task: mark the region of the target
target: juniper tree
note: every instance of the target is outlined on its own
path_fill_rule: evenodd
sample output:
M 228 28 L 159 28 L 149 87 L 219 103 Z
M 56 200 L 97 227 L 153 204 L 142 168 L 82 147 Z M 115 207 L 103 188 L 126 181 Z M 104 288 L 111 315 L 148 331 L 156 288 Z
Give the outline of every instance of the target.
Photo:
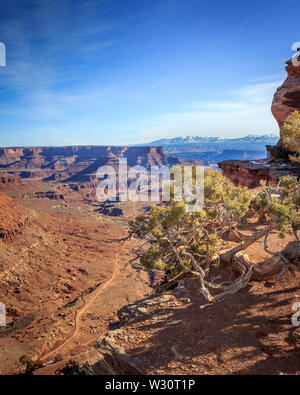
M 186 210 L 187 201 L 179 202 L 175 201 L 152 207 L 148 216 L 142 215 L 129 222 L 130 234 L 144 242 L 136 251 L 142 265 L 149 269 L 157 268 L 169 273 L 171 277 L 183 272 L 191 272 L 199 278 L 200 290 L 208 301 L 217 302 L 227 295 L 236 292 L 247 284 L 251 278 L 260 278 L 274 274 L 281 276 L 289 269 L 294 271 L 299 269 L 300 248 L 298 234 L 300 226 L 299 210 L 300 206 L 299 189 L 299 183 L 294 177 L 283 177 L 276 188 L 266 188 L 253 200 L 247 189 L 234 185 L 218 171 L 209 170 L 205 171 L 204 205 L 203 209 L 193 213 Z M 226 244 L 222 238 L 225 228 L 231 227 L 250 210 L 258 216 L 263 209 L 268 218 L 267 224 L 261 229 L 233 248 L 225 250 Z M 243 251 L 250 245 L 264 236 L 265 239 L 265 250 L 271 254 L 271 258 L 257 265 L 253 264 Z M 268 243 L 270 232 L 275 229 L 279 230 L 281 236 L 290 233 L 294 235 L 296 243 L 289 244 L 284 251 L 274 252 L 269 250 Z M 219 284 L 212 280 L 210 273 L 212 265 L 221 269 L 224 265 L 231 267 L 232 271 L 239 274 L 233 281 Z M 220 291 L 215 295 L 211 296 L 211 288 Z
M 300 111 L 295 111 L 289 115 L 285 120 L 284 124 L 281 130 L 281 138 L 286 146 L 293 154 L 289 156 L 290 160 L 294 162 L 300 163 Z

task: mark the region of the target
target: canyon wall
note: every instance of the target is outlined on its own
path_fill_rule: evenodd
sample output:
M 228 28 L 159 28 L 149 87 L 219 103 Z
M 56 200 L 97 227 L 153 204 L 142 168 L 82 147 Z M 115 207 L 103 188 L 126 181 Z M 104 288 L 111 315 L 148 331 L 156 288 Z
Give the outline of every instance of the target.
M 10 198 L 0 192 L 0 240 L 3 239 L 5 240 L 10 239 L 16 234 L 21 233 L 28 216 L 28 210 L 20 206 L 14 201 Z
M 143 146 L 139 147 L 103 146 L 67 146 L 63 147 L 20 147 L 0 148 L 0 169 L 6 170 L 9 174 L 16 174 L 25 179 L 53 180 L 72 181 L 89 181 L 95 178 L 97 170 L 100 166 L 109 165 L 117 167 L 119 162 L 119 158 L 126 158 L 129 167 L 136 166 L 143 166 L 147 168 L 154 166 L 160 166 L 165 165 L 170 167 L 177 164 L 185 162 L 177 158 L 174 158 L 164 154 L 162 147 Z
M 260 186 L 262 181 L 267 184 L 271 184 L 276 183 L 276 179 L 270 167 L 258 165 L 249 161 L 229 160 L 220 162 L 219 166 L 222 170 L 225 176 L 231 180 L 235 185 L 246 186 L 250 188 L 254 188 Z
M 287 174 L 291 174 L 300 177 L 300 167 L 296 164 L 289 162 L 289 152 L 285 147 L 280 138 L 276 146 L 266 146 L 269 154 L 268 158 L 255 161 L 228 160 L 218 163 L 219 167 L 228 178 L 237 185 L 247 186 L 253 188 L 260 186 L 262 181 L 268 185 L 277 183 L 280 177 Z M 281 129 L 287 116 L 295 110 L 300 110 L 300 65 L 296 67 L 290 59 L 286 64 L 287 78 L 274 94 L 271 111 Z
M 273 115 L 277 121 L 280 129 L 283 125 L 284 121 L 290 113 L 296 110 L 300 110 L 300 65 L 295 67 L 290 59 L 286 64 L 287 78 L 283 83 L 277 90 L 274 95 L 271 110 Z

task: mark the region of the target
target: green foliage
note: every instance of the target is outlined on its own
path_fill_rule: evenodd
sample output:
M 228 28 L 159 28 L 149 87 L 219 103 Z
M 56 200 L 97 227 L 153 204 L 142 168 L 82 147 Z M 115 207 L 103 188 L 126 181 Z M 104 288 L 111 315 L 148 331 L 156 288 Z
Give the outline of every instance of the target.
M 252 211 L 252 215 L 262 214 L 279 230 L 281 238 L 287 233 L 293 234 L 297 240 L 300 227 L 299 207 L 300 209 L 299 183 L 296 178 L 289 176 L 282 177 L 276 188 L 265 187 L 253 200 L 247 188 L 236 186 L 221 173 L 213 170 L 207 170 L 205 174 L 204 197 L 204 208 L 196 212 L 188 212 L 186 201 L 173 201 L 157 206 L 153 205 L 148 216 L 138 216 L 135 221 L 129 221 L 130 233 L 136 237 L 144 240 L 144 244 L 138 251 L 138 256 L 142 265 L 149 269 L 158 268 L 173 276 L 184 270 L 199 270 L 220 255 L 220 251 L 224 244 L 222 237 L 225 229 L 230 229 L 244 216 Z
M 25 370 L 24 375 L 32 375 L 34 371 L 42 367 L 43 365 L 43 363 L 39 360 L 32 360 L 31 357 L 27 356 L 28 355 L 24 355 L 20 357 L 19 362 L 24 365 L 26 365 L 26 369 Z
M 263 212 L 266 213 L 270 221 L 276 224 L 278 229 L 281 233 L 282 238 L 287 233 L 294 233 L 297 239 L 297 233 L 300 229 L 300 194 L 299 196 L 300 186 L 299 181 L 294 177 L 289 175 L 281 177 L 277 188 L 264 188 L 262 192 L 260 192 L 252 203 L 252 207 L 259 215 Z
M 204 194 L 206 207 L 209 211 L 209 215 L 213 215 L 215 216 L 222 211 L 225 217 L 226 221 L 231 221 L 235 219 L 243 217 L 247 212 L 252 198 L 247 187 L 236 186 L 220 172 L 209 169 L 205 172 Z
M 295 111 L 287 117 L 281 130 L 281 138 L 286 146 L 290 151 L 295 153 L 295 155 L 290 155 L 290 160 L 295 162 L 300 163 L 300 111 Z
M 129 221 L 130 233 L 141 239 L 146 239 L 148 248 L 140 251 L 139 256 L 141 264 L 149 269 L 157 268 L 174 275 L 183 270 L 192 270 L 196 265 L 203 266 L 211 260 L 219 251 L 222 245 L 221 235 L 226 227 L 230 227 L 232 222 L 244 216 L 248 210 L 251 198 L 247 188 L 238 187 L 233 184 L 218 171 L 208 170 L 205 172 L 204 201 L 204 208 L 195 212 L 187 212 L 187 201 L 174 201 L 158 206 L 152 205 L 148 219 L 145 215 L 137 217 L 135 221 Z
M 87 370 L 91 369 L 90 368 L 90 366 L 88 363 L 80 364 L 77 362 L 73 360 L 71 360 L 62 368 L 58 369 L 55 371 L 55 375 L 87 375 Z
M 267 197 L 267 188 L 263 188 L 263 189 L 251 202 L 250 207 L 253 211 L 254 213 L 256 212 L 260 214 L 263 210 L 264 211 L 267 206 L 268 202 Z

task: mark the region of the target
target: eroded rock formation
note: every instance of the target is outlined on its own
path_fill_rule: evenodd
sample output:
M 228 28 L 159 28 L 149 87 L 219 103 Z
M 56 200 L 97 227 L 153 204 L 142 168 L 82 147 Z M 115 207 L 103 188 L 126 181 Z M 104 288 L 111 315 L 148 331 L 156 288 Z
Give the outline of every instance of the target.
M 151 166 L 172 166 L 181 163 L 193 163 L 196 161 L 184 161 L 164 154 L 162 147 L 151 147 L 153 146 L 141 147 L 99 146 L 67 146 L 65 147 L 43 147 L 21 148 L 4 148 L 0 149 L 0 167 L 25 179 L 35 179 L 48 181 L 52 180 L 71 181 L 90 181 L 94 179 L 98 168 L 104 165 L 110 165 L 116 167 L 119 165 L 119 158 L 126 158 L 129 167 L 139 165 L 148 168 Z
M 274 95 L 271 110 L 273 115 L 277 121 L 280 129 L 283 125 L 284 121 L 290 113 L 296 110 L 300 110 L 300 66 L 294 66 L 291 60 L 285 63 L 287 64 L 286 69 L 288 75 L 282 86 L 278 88 Z
M 15 234 L 21 233 L 26 221 L 28 216 L 28 212 L 25 208 L 20 206 L 13 200 L 7 196 L 0 192 L 0 238 L 5 240 L 12 239 Z
M 289 152 L 285 147 L 280 138 L 276 146 L 267 146 L 268 158 L 254 161 L 227 160 L 217 164 L 229 179 L 237 185 L 247 186 L 253 188 L 260 186 L 262 181 L 267 184 L 276 184 L 281 176 L 288 174 L 292 174 L 300 178 L 300 167 L 289 161 Z M 288 60 L 286 68 L 288 75 L 282 86 L 278 88 L 274 95 L 271 110 L 273 115 L 278 123 L 280 129 L 283 125 L 284 121 L 289 114 L 296 110 L 300 110 L 300 67 L 293 64 L 292 60 Z
M 250 188 L 254 188 L 260 186 L 262 180 L 268 184 L 276 183 L 276 179 L 271 168 L 258 162 L 258 164 L 250 161 L 227 160 L 220 163 L 219 166 L 222 170 L 225 176 L 228 178 L 236 185 L 246 186 Z

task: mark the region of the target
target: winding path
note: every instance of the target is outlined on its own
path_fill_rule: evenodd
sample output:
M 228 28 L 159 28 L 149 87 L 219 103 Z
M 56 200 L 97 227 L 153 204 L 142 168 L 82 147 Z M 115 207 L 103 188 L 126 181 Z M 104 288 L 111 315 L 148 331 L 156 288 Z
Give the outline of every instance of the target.
M 73 339 L 74 339 L 80 330 L 80 326 L 81 318 L 83 314 L 95 300 L 107 287 L 114 280 L 116 276 L 119 272 L 119 257 L 121 252 L 123 248 L 130 240 L 126 240 L 121 247 L 120 252 L 116 254 L 115 265 L 111 278 L 105 282 L 100 285 L 95 291 L 92 297 L 89 301 L 85 302 L 83 306 L 79 310 L 75 312 L 73 332 L 69 336 L 64 342 L 50 351 L 44 355 L 40 357 L 42 361 L 47 362 L 50 356 L 64 347 Z

